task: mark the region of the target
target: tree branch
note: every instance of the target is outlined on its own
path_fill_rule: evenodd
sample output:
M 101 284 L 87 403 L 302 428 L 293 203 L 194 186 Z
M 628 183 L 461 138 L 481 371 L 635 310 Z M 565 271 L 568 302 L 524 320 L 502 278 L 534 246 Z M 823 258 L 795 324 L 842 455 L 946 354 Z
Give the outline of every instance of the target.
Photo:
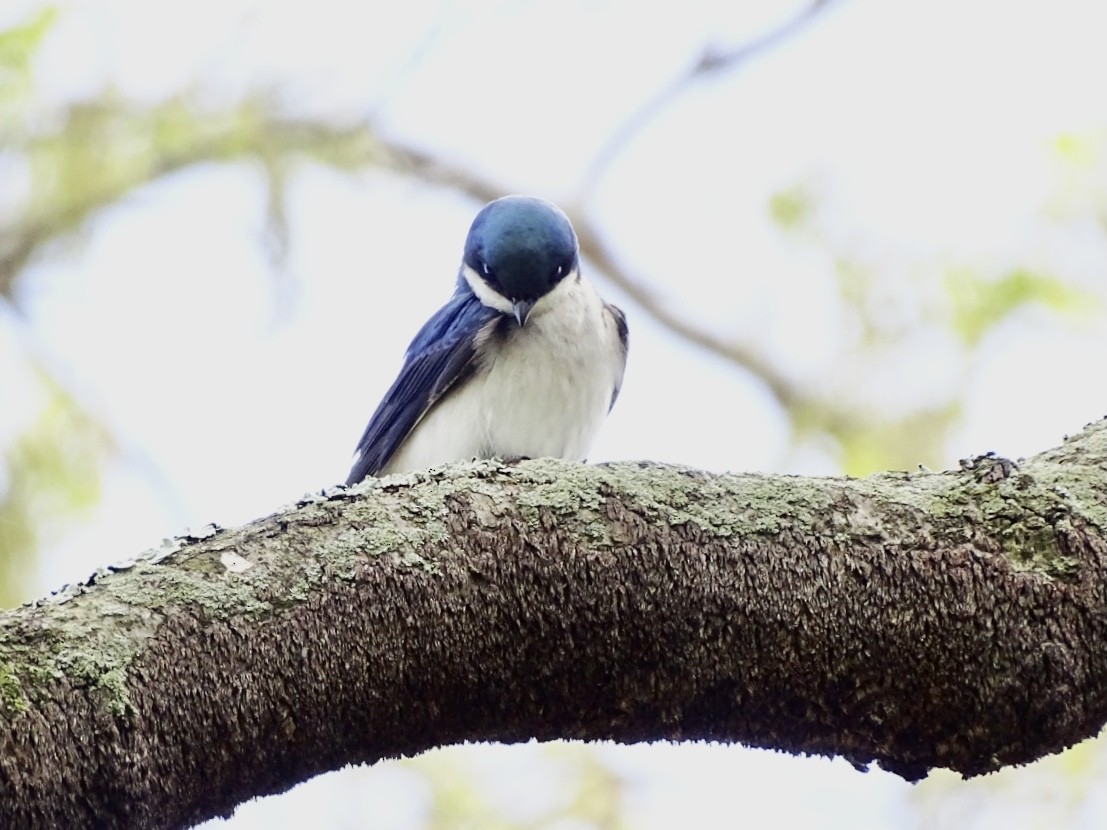
M 910 779 L 942 766 L 972 775 L 1031 760 L 1097 733 L 1107 714 L 1107 420 L 1021 465 L 986 455 L 950 473 L 889 473 L 861 480 L 753 475 L 720 476 L 646 463 L 590 467 L 541 460 L 508 467 L 492 461 L 370 482 L 358 490 L 334 489 L 235 530 L 207 529 L 0 618 L 0 827 L 184 827 L 325 771 L 467 740 L 512 742 L 560 737 L 625 741 L 708 739 L 845 757 L 860 766 L 876 761 Z
M 272 103 L 262 96 L 249 97 L 230 108 L 208 112 L 184 94 L 150 106 L 124 102 L 108 92 L 99 99 L 65 109 L 63 123 L 54 131 L 13 139 L 7 149 L 53 174 L 33 182 L 34 196 L 17 222 L 0 229 L 0 295 L 18 309 L 16 281 L 35 255 L 50 243 L 82 228 L 91 218 L 147 184 L 202 162 L 259 161 L 265 170 L 271 198 L 269 211 L 273 235 L 281 236 L 279 209 L 273 206 L 284 161 L 300 154 L 339 168 L 379 163 L 380 150 L 369 125 L 334 125 L 308 119 L 291 119 L 278 116 Z

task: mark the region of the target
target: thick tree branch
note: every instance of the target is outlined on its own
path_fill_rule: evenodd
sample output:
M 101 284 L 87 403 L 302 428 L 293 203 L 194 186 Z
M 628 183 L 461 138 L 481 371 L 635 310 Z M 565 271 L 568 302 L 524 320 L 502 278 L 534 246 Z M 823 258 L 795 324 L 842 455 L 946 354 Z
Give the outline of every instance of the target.
M 755 475 L 721 476 L 650 464 L 588 467 L 541 460 L 507 467 L 493 461 L 375 482 L 356 492 L 338 488 L 233 531 L 209 529 L 0 619 L 0 827 L 182 827 L 331 769 L 469 740 L 510 742 L 560 737 L 625 741 L 711 739 L 846 757 L 859 766 L 875 761 L 912 779 L 939 765 L 972 775 L 1037 758 L 1095 734 L 1107 720 L 1107 431 L 1104 420 L 1057 448 L 1019 464 L 984 456 L 951 473 L 889 473 L 862 480 Z

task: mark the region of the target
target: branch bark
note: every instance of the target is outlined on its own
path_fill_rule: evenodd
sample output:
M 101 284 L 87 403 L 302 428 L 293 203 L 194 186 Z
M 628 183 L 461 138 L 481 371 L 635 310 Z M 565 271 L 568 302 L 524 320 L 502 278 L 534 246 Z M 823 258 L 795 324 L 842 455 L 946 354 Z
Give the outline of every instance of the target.
M 558 737 L 625 741 L 711 739 L 878 763 L 911 779 L 942 766 L 972 775 L 1033 760 L 1099 732 L 1107 712 L 1107 420 L 1019 465 L 987 455 L 946 473 L 888 473 L 861 480 L 705 473 L 647 463 L 589 467 L 542 460 L 512 465 L 483 462 L 327 491 L 236 530 L 207 529 L 3 616 L 0 620 L 0 827 L 184 827 L 325 771 L 469 740 L 511 742 Z

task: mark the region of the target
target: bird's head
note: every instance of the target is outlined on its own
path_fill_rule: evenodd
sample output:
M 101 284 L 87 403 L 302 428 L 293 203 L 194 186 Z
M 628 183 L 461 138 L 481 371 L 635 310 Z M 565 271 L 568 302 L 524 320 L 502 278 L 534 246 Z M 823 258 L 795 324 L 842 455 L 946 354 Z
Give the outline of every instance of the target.
M 482 303 L 514 316 L 521 327 L 536 303 L 579 267 L 579 256 L 577 238 L 566 215 L 552 203 L 530 196 L 507 196 L 488 203 L 475 217 L 466 240 L 463 264 L 463 275 Z

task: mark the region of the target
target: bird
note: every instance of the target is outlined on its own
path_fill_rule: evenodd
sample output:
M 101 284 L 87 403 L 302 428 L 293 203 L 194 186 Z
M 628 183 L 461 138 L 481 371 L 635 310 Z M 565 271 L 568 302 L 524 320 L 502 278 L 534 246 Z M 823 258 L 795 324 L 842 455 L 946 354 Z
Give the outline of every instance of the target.
M 514 459 L 548 457 L 582 461 L 621 388 L 628 352 L 628 329 L 624 312 L 604 300 L 582 273 L 578 239 L 568 217 L 555 204 L 534 196 L 510 195 L 489 202 L 476 214 L 468 233 L 453 295 L 420 329 L 407 349 L 400 372 L 370 419 L 358 444 L 347 487 L 370 477 L 428 469 L 453 462 L 489 458 Z

